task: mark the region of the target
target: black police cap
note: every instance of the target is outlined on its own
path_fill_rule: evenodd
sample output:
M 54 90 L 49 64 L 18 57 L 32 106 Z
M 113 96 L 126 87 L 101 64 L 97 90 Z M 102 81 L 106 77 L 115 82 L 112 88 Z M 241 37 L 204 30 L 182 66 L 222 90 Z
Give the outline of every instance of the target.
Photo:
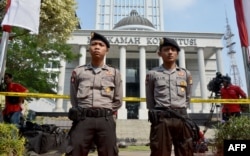
M 164 46 L 170 46 L 168 45 L 175 47 L 179 53 L 180 49 L 180 47 L 179 46 L 175 40 L 170 38 L 164 38 L 166 37 L 160 39 L 160 49 Z
M 105 37 L 102 35 L 95 32 L 91 32 L 91 37 L 90 42 L 94 40 L 98 40 L 102 41 L 106 44 L 107 48 L 110 48 L 110 46 L 109 42 L 106 37 Z

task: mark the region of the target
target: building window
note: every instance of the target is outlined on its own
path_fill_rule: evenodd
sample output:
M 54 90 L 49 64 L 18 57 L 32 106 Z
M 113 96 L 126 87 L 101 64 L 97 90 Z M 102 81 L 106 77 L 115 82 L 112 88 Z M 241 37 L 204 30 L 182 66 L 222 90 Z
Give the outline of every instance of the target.
M 119 69 L 120 68 L 119 64 L 120 66 L 119 62 L 120 63 L 119 59 L 110 58 L 106 58 L 106 64 L 109 65 L 110 65 L 115 68 Z
M 159 60 L 157 59 L 147 59 L 146 62 L 146 67 L 147 71 L 151 70 L 152 68 L 160 66 L 159 65 Z
M 127 59 L 126 62 L 127 67 L 126 70 L 126 82 L 129 83 L 139 83 L 139 60 L 137 59 Z

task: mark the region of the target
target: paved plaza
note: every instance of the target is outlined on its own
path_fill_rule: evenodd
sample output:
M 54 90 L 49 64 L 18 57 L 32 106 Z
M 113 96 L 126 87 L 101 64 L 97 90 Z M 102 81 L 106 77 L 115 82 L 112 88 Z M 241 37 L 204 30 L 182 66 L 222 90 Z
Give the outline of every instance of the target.
M 149 122 L 146 120 L 117 120 L 117 137 L 120 139 L 133 139 L 133 138 L 137 140 L 136 144 L 140 145 L 141 144 L 148 143 L 149 139 L 150 127 L 150 122 Z M 212 139 L 214 136 L 214 129 L 208 129 L 206 133 L 205 132 L 205 137 L 208 139 Z M 203 132 L 204 129 L 204 126 L 200 126 L 200 128 Z
M 150 123 L 146 120 L 135 120 L 137 119 L 131 120 L 133 119 L 123 120 L 120 119 L 116 121 L 117 129 L 116 128 L 118 141 L 124 142 L 128 145 L 145 145 L 149 143 Z M 148 156 L 150 155 L 150 151 L 128 151 L 120 149 L 119 156 Z M 52 118 L 44 118 L 44 122 L 48 124 L 55 124 L 62 127 L 66 128 L 71 126 L 71 121 L 67 120 L 63 121 L 61 120 L 59 121 Z M 213 139 L 214 135 L 214 129 L 208 129 L 206 133 L 205 134 L 205 138 L 208 139 Z M 195 156 L 203 155 L 204 156 L 210 156 L 214 155 L 210 150 L 204 154 L 195 154 Z M 95 153 L 90 153 L 89 156 L 97 156 L 97 155 L 96 151 Z M 200 130 L 204 130 L 204 126 L 200 126 Z

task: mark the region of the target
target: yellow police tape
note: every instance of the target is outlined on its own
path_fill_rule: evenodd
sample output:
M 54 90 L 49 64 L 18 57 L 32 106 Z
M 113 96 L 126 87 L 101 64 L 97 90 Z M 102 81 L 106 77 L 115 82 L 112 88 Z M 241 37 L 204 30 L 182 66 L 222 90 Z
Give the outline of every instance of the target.
M 224 103 L 233 104 L 237 103 L 242 104 L 250 104 L 250 99 L 204 99 L 196 98 L 192 98 L 190 102 L 193 103 Z M 146 98 L 142 98 L 130 97 L 126 97 L 122 99 L 125 101 L 134 102 L 145 102 L 146 100 Z
M 57 98 L 68 99 L 71 97 L 68 95 L 53 94 L 39 93 L 28 93 L 10 92 L 0 92 L 0 95 L 7 96 L 16 96 L 25 97 L 42 98 Z M 230 104 L 234 103 L 243 104 L 250 104 L 250 99 L 206 99 L 196 98 L 192 98 L 191 101 L 191 103 L 226 103 Z M 125 97 L 124 96 L 123 101 L 132 102 L 145 102 L 146 100 L 146 98 L 130 97 Z
M 0 95 L 9 96 L 15 96 L 26 97 L 41 98 L 56 98 L 69 99 L 69 96 L 67 95 L 51 94 L 41 93 L 27 93 L 11 92 L 0 92 Z

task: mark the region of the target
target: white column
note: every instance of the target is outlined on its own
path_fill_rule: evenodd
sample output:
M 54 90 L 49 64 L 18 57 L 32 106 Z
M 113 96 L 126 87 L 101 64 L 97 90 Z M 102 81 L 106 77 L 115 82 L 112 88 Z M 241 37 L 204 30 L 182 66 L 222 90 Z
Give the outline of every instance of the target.
M 146 69 L 146 51 L 144 46 L 140 46 L 139 51 L 139 55 L 140 61 L 139 59 L 140 65 L 140 71 L 139 69 L 140 73 L 140 98 L 144 98 L 146 97 L 145 86 Z M 140 102 L 139 115 L 139 119 L 148 119 L 148 114 L 146 104 L 146 102 Z
M 123 97 L 126 97 L 126 48 L 125 46 L 121 46 L 120 49 L 120 71 L 122 80 L 123 90 Z M 124 100 L 122 103 L 122 107 L 118 110 L 117 119 L 127 119 L 127 114 L 126 103 Z
M 163 61 L 161 57 L 159 59 L 159 65 L 160 67 L 163 63 Z
M 104 58 L 104 64 L 106 64 L 106 56 L 108 55 L 105 55 Z
M 159 65 L 160 67 L 163 63 L 162 57 L 159 56 Z M 158 49 L 156 53 L 157 53 L 158 56 L 159 49 Z
M 205 76 L 205 69 L 204 56 L 204 52 L 203 48 L 199 48 L 197 54 L 198 52 L 198 64 L 199 72 L 200 80 L 200 84 L 201 98 L 204 99 L 208 98 L 206 92 L 207 94 L 206 89 L 207 91 Z M 202 103 L 202 105 L 201 112 L 204 113 L 209 113 L 209 105 L 205 103 Z
M 69 112 L 69 110 L 72 106 L 70 101 L 67 101 L 66 106 L 66 112 Z
M 79 59 L 79 65 L 85 65 L 86 63 L 86 46 L 82 45 L 80 47 L 80 51 L 81 57 Z
M 180 48 L 182 49 L 180 50 L 178 56 L 179 54 L 179 67 L 186 68 L 185 61 L 185 53 L 184 48 Z
M 222 49 L 221 48 L 217 48 L 216 51 L 216 57 L 217 71 L 223 73 L 221 74 L 225 74 L 223 72 L 222 57 L 221 54 L 222 56 Z
M 179 67 L 184 68 L 186 68 L 185 57 L 185 52 L 184 48 L 181 48 L 178 55 L 179 65 Z M 189 113 L 193 112 L 193 103 L 192 105 L 191 103 L 190 108 L 187 109 L 188 114 Z
M 60 62 L 60 72 L 58 80 L 58 87 L 57 94 L 58 94 L 62 95 L 64 91 L 64 85 L 65 81 L 64 83 L 65 73 L 66 63 L 64 59 L 63 58 Z M 63 99 L 59 98 L 58 98 L 56 102 L 56 106 L 55 107 L 54 112 L 64 112 L 65 110 L 63 108 Z
M 222 60 L 222 48 L 216 48 L 216 60 L 217 68 L 217 72 L 222 72 L 220 73 L 224 74 Z M 218 118 L 221 118 L 221 112 L 220 114 L 221 110 L 222 107 L 218 107 L 221 105 L 219 104 L 217 104 L 216 107 L 216 112 L 214 113 L 218 114 Z

